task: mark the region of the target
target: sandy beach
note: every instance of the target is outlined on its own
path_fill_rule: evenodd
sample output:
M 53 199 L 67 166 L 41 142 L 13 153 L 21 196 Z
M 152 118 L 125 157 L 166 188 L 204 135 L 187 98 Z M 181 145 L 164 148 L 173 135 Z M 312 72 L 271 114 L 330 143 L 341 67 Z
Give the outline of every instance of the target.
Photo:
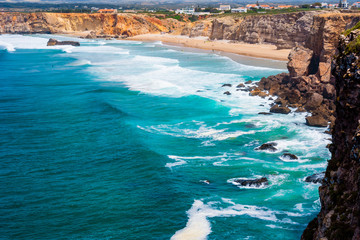
M 257 44 L 235 43 L 225 40 L 221 40 L 211 41 L 206 38 L 208 37 L 202 37 L 190 38 L 187 36 L 176 35 L 166 34 L 147 34 L 143 35 L 138 35 L 133 37 L 127 38 L 127 40 L 148 41 L 161 41 L 165 43 L 169 43 L 182 45 L 186 47 L 198 48 L 208 50 L 220 51 L 238 54 L 247 56 L 277 60 L 287 61 L 290 49 L 277 50 L 276 46 L 267 44 Z

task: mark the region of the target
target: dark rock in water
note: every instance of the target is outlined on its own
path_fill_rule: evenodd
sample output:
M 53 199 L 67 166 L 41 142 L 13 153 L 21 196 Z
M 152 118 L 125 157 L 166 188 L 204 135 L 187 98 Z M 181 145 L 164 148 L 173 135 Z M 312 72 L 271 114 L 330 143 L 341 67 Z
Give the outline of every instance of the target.
M 274 100 L 271 96 L 268 100 Z
M 296 160 L 299 158 L 295 155 L 290 153 L 284 153 L 281 157 L 287 159 L 292 160 Z
M 268 185 L 268 179 L 265 177 L 261 177 L 263 178 L 253 179 L 238 179 L 234 180 L 234 184 L 242 186 L 251 187 L 260 187 L 264 185 Z
M 312 175 L 305 178 L 305 182 L 316 183 L 321 183 L 325 175 L 325 172 L 321 172 L 323 173 L 317 173 Z
M 277 105 L 273 105 L 275 106 L 271 107 L 270 112 L 275 113 L 288 114 L 292 111 L 287 107 L 281 107 Z
M 272 113 L 266 112 L 260 112 L 257 114 L 264 115 L 272 115 Z
M 80 46 L 80 43 L 79 42 L 71 41 L 59 41 L 55 39 L 50 38 L 47 44 L 47 46 L 63 45 L 79 46 Z
M 255 149 L 256 150 L 266 150 L 274 152 L 278 149 L 274 147 L 277 146 L 277 143 L 273 142 L 268 142 L 270 143 L 265 143 Z
M 306 124 L 310 126 L 321 127 L 326 127 L 328 126 L 328 122 L 320 115 L 318 115 L 314 116 L 306 117 Z
M 242 83 L 241 83 L 237 85 L 237 88 L 242 88 L 246 86 Z
M 232 87 L 232 84 L 223 84 L 222 87 Z
M 246 84 L 251 84 L 252 82 L 253 81 L 249 80 L 244 83 Z
M 232 94 L 228 91 L 224 92 L 223 94 L 227 95 L 231 95 Z
M 247 124 L 246 123 L 245 128 L 255 128 L 256 126 L 256 125 L 249 123 L 251 124 Z

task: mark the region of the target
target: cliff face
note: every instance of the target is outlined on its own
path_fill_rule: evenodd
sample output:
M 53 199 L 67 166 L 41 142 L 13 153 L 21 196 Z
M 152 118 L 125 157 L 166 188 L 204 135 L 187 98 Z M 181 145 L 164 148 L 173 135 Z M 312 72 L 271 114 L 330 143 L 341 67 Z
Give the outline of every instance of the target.
M 92 32 L 93 35 L 120 36 L 131 36 L 140 34 L 166 32 L 183 28 L 184 24 L 174 19 L 165 19 L 161 20 L 144 15 L 118 14 L 78 14 L 56 13 L 0 13 L 0 33 L 64 33 L 87 32 Z
M 335 89 L 335 79 L 331 74 L 331 62 L 337 46 L 339 34 L 347 28 L 352 27 L 356 22 L 360 21 L 360 14 L 330 13 L 313 16 L 313 20 L 310 26 L 308 36 L 303 45 L 298 45 L 290 51 L 288 66 L 289 74 L 283 74 L 262 79 L 259 84 L 259 89 L 269 91 L 270 94 L 279 96 L 278 104 L 282 107 L 298 107 L 298 111 L 307 111 L 312 113 L 312 116 L 306 118 L 308 124 L 314 126 L 327 126 L 329 121 L 333 126 L 335 119 L 335 105 L 334 103 L 336 94 Z
M 317 218 L 309 224 L 302 237 L 303 240 L 312 239 L 330 240 L 345 239 L 360 240 L 360 123 L 360 29 L 351 32 L 347 37 L 342 36 L 338 49 L 339 53 L 333 63 L 333 74 L 336 79 L 335 87 L 337 96 L 336 103 L 336 120 L 333 133 L 333 143 L 330 148 L 332 156 L 327 168 L 325 178 L 319 190 L 321 203 L 321 210 Z
M 279 49 L 284 48 L 292 48 L 297 44 L 304 45 L 306 39 L 310 32 L 313 19 L 314 16 L 319 14 L 319 12 L 296 12 L 298 13 L 278 14 L 279 15 L 248 16 L 241 18 L 234 18 L 228 17 L 216 19 L 214 21 L 210 39 L 221 39 L 241 41 L 249 43 L 267 43 L 276 45 Z

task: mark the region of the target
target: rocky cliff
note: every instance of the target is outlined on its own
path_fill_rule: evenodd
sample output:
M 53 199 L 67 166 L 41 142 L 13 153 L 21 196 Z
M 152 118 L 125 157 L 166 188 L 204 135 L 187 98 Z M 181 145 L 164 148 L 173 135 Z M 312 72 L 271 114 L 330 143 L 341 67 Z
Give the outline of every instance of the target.
M 338 41 L 338 37 L 342 31 L 355 25 L 360 19 L 360 14 L 332 13 L 315 15 L 308 34 L 303 46 L 299 44 L 290 52 L 288 66 L 289 74 L 282 74 L 262 79 L 259 84 L 260 90 L 266 90 L 272 95 L 280 96 L 276 103 L 281 107 L 296 107 L 300 111 L 307 111 L 312 113 L 312 116 L 307 117 L 307 124 L 314 126 L 327 126 L 329 122 L 334 123 L 335 119 L 334 115 L 335 109 L 335 80 L 331 73 L 331 64 L 332 58 L 335 53 Z
M 360 132 L 360 22 L 357 27 L 358 29 L 351 32 L 346 36 L 341 37 L 338 49 L 338 55 L 333 62 L 332 72 L 335 78 L 336 98 L 336 120 L 333 133 L 333 142 L 330 148 L 332 157 L 328 164 L 325 176 L 322 185 L 319 189 L 321 204 L 321 210 L 318 216 L 309 224 L 302 237 L 303 240 L 313 239 L 330 240 L 346 239 L 360 240 Z
M 123 36 L 132 36 L 140 34 L 166 32 L 184 28 L 184 23 L 178 21 L 170 18 L 162 20 L 145 15 L 136 14 L 83 14 L 61 13 L 0 13 L 0 33 L 68 33 L 72 34 L 77 33 L 91 33 L 92 37 L 101 36 L 108 36 L 112 37 Z
M 315 11 L 313 12 L 302 12 L 273 15 L 265 15 L 247 16 L 240 18 L 229 17 L 219 18 L 214 20 L 210 39 L 222 39 L 240 41 L 251 43 L 267 43 L 276 45 L 279 49 L 284 48 L 292 48 L 297 44 L 304 45 L 305 41 L 311 30 L 311 27 L 314 16 L 320 13 Z

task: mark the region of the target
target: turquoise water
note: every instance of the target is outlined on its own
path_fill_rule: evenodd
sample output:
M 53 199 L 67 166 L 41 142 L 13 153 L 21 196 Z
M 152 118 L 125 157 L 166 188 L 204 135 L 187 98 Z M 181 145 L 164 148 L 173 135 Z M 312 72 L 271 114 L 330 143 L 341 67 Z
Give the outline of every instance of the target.
M 149 43 L 122 41 L 95 41 L 81 40 L 81 47 L 45 47 L 49 36 L 43 35 L 26 36 L 14 35 L 0 35 L 0 43 L 0 146 L 0 235 L 2 239 L 241 239 L 298 239 L 306 225 L 319 212 L 318 185 L 305 183 L 303 177 L 324 170 L 329 154 L 325 147 L 329 142 L 323 128 L 312 128 L 305 125 L 304 114 L 297 114 L 264 116 L 256 113 L 269 110 L 269 100 L 249 96 L 247 92 L 236 91 L 236 84 L 249 80 L 258 81 L 261 77 L 283 72 L 283 63 L 260 59 L 255 67 L 253 59 L 245 58 L 239 62 L 208 52 L 194 52 L 174 46 L 165 46 L 159 42 Z M 240 188 L 232 184 L 233 178 L 254 178 L 266 176 L 270 182 L 269 186 L 258 188 Z M 269 141 L 275 141 L 279 150 L 273 153 L 254 150 L 257 146 Z M 296 154 L 300 160 L 290 162 L 279 157 L 286 151 Z M 231 91 L 231 96 L 224 95 L 223 91 Z M 233 87 L 221 87 L 228 82 Z

